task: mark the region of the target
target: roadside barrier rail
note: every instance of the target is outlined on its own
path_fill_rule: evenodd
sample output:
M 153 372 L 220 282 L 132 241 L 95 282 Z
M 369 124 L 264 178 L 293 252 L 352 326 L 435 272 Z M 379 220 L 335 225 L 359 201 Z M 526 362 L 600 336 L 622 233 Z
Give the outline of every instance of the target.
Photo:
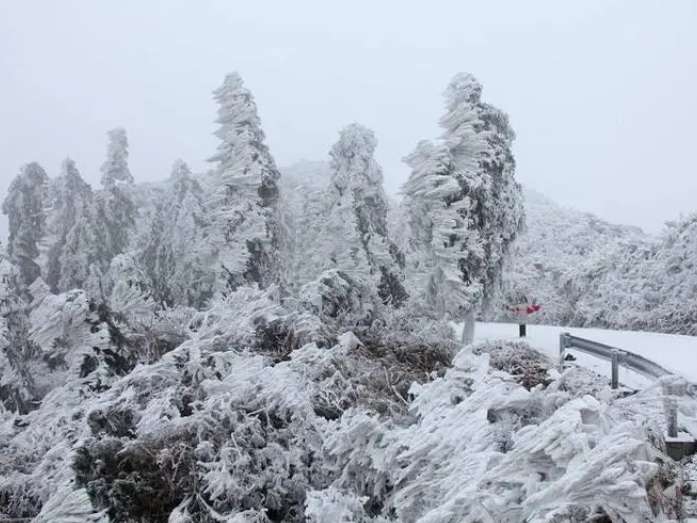
M 621 349 L 566 333 L 561 333 L 559 343 L 560 371 L 563 367 L 567 349 L 574 349 L 611 362 L 611 389 L 617 389 L 619 385 L 619 369 L 620 365 L 646 377 L 658 380 L 661 384 L 663 391 L 666 422 L 666 442 L 668 454 L 676 459 L 692 454 L 697 450 L 697 443 L 693 438 L 685 439 L 678 436 L 678 416 L 677 399 L 681 396 L 687 394 L 691 386 L 683 379 L 675 375 L 658 364 L 640 355 Z
M 631 352 L 566 333 L 560 335 L 559 349 L 560 355 L 560 366 L 563 365 L 566 349 L 575 349 L 611 362 L 611 388 L 616 389 L 619 384 L 619 367 L 620 365 L 649 378 L 658 379 L 662 377 L 671 375 L 672 373 L 656 363 L 637 354 Z

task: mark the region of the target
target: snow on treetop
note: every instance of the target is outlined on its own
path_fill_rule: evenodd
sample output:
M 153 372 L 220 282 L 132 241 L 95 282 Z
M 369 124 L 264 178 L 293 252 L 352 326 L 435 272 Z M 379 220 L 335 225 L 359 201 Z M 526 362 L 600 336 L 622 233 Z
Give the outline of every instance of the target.
M 219 104 L 217 123 L 221 123 L 221 128 L 214 134 L 225 142 L 234 138 L 229 135 L 227 131 L 229 125 L 238 125 L 250 128 L 263 140 L 263 133 L 261 129 L 261 123 L 257 114 L 257 108 L 252 93 L 245 87 L 242 79 L 238 73 L 234 72 L 226 76 L 222 85 L 213 91 L 214 98 Z
M 373 131 L 358 123 L 353 123 L 344 127 L 339 134 L 339 139 L 333 147 L 331 154 L 332 158 L 341 157 L 352 157 L 355 153 L 367 157 L 373 154 L 377 144 L 377 140 Z
M 182 179 L 187 178 L 191 176 L 191 171 L 187 164 L 182 159 L 178 159 L 174 161 L 171 172 L 170 178 L 175 181 L 178 181 Z
M 28 188 L 37 184 L 44 184 L 48 181 L 48 177 L 45 171 L 38 162 L 31 162 L 22 166 L 19 176 L 14 179 L 8 191 L 8 194 L 12 193 L 13 186 Z
M 461 73 L 455 75 L 446 89 L 445 94 L 446 100 L 449 106 L 453 106 L 460 103 L 465 102 L 472 104 L 476 104 L 480 102 L 482 91 L 482 86 L 476 78 L 471 73 Z
M 377 145 L 377 140 L 373 131 L 357 123 L 353 123 L 345 127 L 340 131 L 339 138 L 330 151 L 331 165 L 333 172 L 332 179 L 336 188 L 341 191 L 348 187 L 355 188 L 359 185 L 370 185 L 381 186 L 383 180 L 382 171 L 373 158 L 374 151 Z
M 244 88 L 244 84 L 243 80 L 241 76 L 238 72 L 234 71 L 227 74 L 224 79 L 223 84 L 213 92 L 217 94 L 223 90 L 233 91 Z

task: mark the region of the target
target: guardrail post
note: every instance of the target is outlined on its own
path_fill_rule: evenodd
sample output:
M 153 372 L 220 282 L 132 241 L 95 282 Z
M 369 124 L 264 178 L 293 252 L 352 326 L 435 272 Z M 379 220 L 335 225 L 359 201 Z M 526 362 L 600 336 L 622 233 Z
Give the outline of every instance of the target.
M 619 370 L 620 350 L 613 349 L 611 356 L 611 389 L 617 389 L 619 382 L 618 376 Z
M 559 371 L 561 372 L 563 371 L 563 367 L 565 352 L 567 345 L 567 339 L 568 333 L 561 333 L 559 339 Z
M 666 434 L 665 441 L 667 454 L 677 462 L 687 456 L 692 455 L 697 451 L 697 441 L 688 434 L 678 434 L 678 397 L 688 393 L 688 384 L 684 379 L 674 376 L 664 376 L 661 380 L 664 397 L 664 406 L 666 418 Z
M 666 409 L 667 431 L 668 436 L 672 438 L 677 438 L 678 433 L 677 410 L 677 401 L 673 398 L 666 398 Z
M 677 400 L 675 396 L 686 393 L 686 385 L 682 379 L 671 376 L 661 379 L 664 398 L 664 404 L 667 426 L 667 435 L 672 438 L 676 438 L 678 434 Z

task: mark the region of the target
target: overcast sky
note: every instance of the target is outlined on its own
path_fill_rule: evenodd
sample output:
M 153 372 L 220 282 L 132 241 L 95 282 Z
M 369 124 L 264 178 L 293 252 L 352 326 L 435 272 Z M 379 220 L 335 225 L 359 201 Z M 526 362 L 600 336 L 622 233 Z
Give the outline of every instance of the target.
M 697 148 L 697 0 L 537 2 L 391 1 L 124 1 L 53 1 L 3 0 L 0 4 L 0 190 L 3 194 L 23 163 L 38 160 L 52 177 L 58 174 L 61 159 L 69 154 L 88 181 L 97 187 L 105 148 L 105 131 L 117 125 L 127 129 L 131 146 L 131 170 L 138 181 L 164 179 L 178 156 L 200 171 L 217 145 L 213 136 L 215 107 L 210 93 L 229 71 L 238 70 L 255 96 L 269 146 L 280 166 L 302 159 L 325 159 L 340 127 L 356 120 L 374 129 L 379 141 L 377 157 L 383 167 L 388 191 L 395 193 L 409 172 L 401 160 L 420 139 L 438 137 L 437 120 L 443 111 L 442 91 L 456 71 L 472 72 L 484 85 L 484 99 L 508 112 L 516 134 L 517 179 L 560 202 L 608 219 L 657 231 L 665 221 L 697 209 L 697 170 L 694 165 Z

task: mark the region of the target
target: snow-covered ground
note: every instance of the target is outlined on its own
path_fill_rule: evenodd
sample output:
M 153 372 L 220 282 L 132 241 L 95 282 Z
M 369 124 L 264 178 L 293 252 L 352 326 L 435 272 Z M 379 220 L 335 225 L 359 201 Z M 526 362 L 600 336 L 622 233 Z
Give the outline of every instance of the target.
M 641 355 L 684 377 L 693 382 L 697 382 L 697 337 L 632 331 L 619 331 L 589 328 L 576 328 L 536 325 L 528 325 L 526 339 L 531 346 L 544 352 L 552 358 L 558 359 L 559 351 L 559 335 L 563 332 L 609 345 Z M 507 323 L 478 323 L 475 333 L 476 341 L 499 339 L 518 339 L 518 325 Z M 610 377 L 610 363 L 570 348 L 570 352 L 577 358 L 576 363 Z M 651 381 L 620 366 L 620 382 L 628 387 L 641 388 L 647 386 Z

